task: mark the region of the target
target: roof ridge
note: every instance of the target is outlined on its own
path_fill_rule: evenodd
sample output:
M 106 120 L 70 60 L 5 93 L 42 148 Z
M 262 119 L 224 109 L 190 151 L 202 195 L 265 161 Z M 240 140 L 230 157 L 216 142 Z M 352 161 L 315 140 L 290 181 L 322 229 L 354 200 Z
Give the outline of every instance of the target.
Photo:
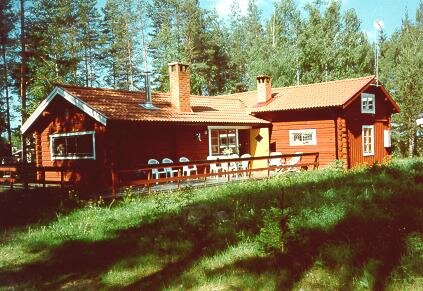
M 271 90 L 277 89 L 296 88 L 303 87 L 307 87 L 319 85 L 323 85 L 337 83 L 346 82 L 356 80 L 360 80 L 371 79 L 375 78 L 375 75 L 367 75 L 369 76 L 352 78 L 344 79 L 334 80 L 316 83 L 312 83 L 299 85 L 288 86 L 271 88 L 273 89 Z
M 108 91 L 118 92 L 125 93 L 144 93 L 145 91 L 138 90 L 134 91 L 123 89 L 105 88 L 97 87 L 83 86 L 67 84 L 57 84 L 54 86 L 59 87 L 60 87 L 64 89 L 69 89 L 73 88 L 74 89 L 89 90 Z M 161 93 L 163 92 L 158 92 Z

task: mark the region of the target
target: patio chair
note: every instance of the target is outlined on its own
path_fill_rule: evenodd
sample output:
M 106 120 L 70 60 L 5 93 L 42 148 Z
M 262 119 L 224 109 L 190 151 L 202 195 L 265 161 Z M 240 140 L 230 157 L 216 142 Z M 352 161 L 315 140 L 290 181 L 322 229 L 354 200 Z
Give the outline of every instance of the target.
M 195 172 L 196 175 L 198 173 L 196 165 L 184 165 L 182 169 L 182 175 L 185 176 L 190 176 L 191 172 Z M 180 157 L 179 162 L 189 162 L 189 159 L 185 157 Z
M 161 170 L 157 168 L 151 170 L 152 174 L 152 176 L 155 176 L 155 179 L 159 179 L 161 174 L 165 174 L 163 175 L 167 176 L 167 172 L 163 169 L 164 170 Z M 148 165 L 158 165 L 159 163 L 159 161 L 155 159 L 149 159 L 148 161 Z M 157 182 L 156 183 L 157 185 Z
M 246 161 L 241 161 L 240 165 L 240 169 L 245 171 L 249 169 L 250 161 L 248 160 L 244 160 Z M 249 154 L 245 154 L 241 155 L 241 158 L 251 158 L 251 155 Z M 243 176 L 247 176 L 247 172 L 242 172 Z
M 164 167 L 164 169 L 166 173 L 166 175 L 169 175 L 170 177 L 174 177 L 174 173 L 178 173 L 178 170 L 176 169 L 172 169 L 172 167 Z M 162 164 L 173 164 L 173 160 L 172 160 L 169 158 L 163 158 L 162 160 Z
M 218 156 L 217 158 L 218 162 L 219 160 L 221 161 L 220 164 L 221 172 L 228 172 L 229 170 L 229 163 L 224 160 L 228 159 L 228 156 L 224 155 L 220 155 L 222 156 Z
M 238 162 L 229 162 L 228 169 L 228 171 L 237 171 L 238 169 Z M 237 154 L 232 154 L 227 157 L 230 159 L 235 159 L 239 158 L 239 155 Z
M 212 163 L 210 164 L 209 165 L 209 173 L 219 173 L 221 171 L 221 167 L 216 165 L 218 164 L 216 163 Z M 210 161 L 217 161 L 217 156 L 207 156 L 207 160 Z
M 268 163 L 269 166 L 279 166 L 283 165 L 282 158 L 280 157 L 276 157 L 272 158 L 269 158 Z M 283 154 L 280 152 L 272 152 L 271 151 L 270 156 L 278 156 Z
M 289 166 L 282 171 L 286 172 L 299 172 L 300 170 L 300 168 L 294 166 L 301 162 L 303 152 L 296 152 L 293 154 L 298 154 L 298 156 L 294 156 L 289 159 L 285 164 L 287 166 Z

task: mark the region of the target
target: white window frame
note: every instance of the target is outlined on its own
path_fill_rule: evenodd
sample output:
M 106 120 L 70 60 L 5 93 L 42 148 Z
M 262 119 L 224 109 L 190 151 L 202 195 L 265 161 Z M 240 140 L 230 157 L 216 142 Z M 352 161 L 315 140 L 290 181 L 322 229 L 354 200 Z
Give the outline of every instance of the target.
M 362 146 L 363 156 L 373 156 L 375 147 L 374 149 L 375 144 L 374 135 L 374 125 L 363 125 L 362 128 Z M 370 143 L 371 151 L 366 151 L 366 145 L 368 144 L 366 140 L 366 138 L 364 134 L 366 129 L 370 129 L 371 131 L 370 137 L 371 141 Z
M 375 114 L 375 94 L 365 93 L 361 93 L 361 113 L 370 114 Z M 370 99 L 373 106 L 370 109 L 369 106 L 369 101 Z
M 391 131 L 392 130 L 386 129 L 384 131 L 384 147 L 386 148 L 390 148 L 392 146 L 392 142 Z
M 317 145 L 317 133 L 316 129 L 303 129 L 299 130 L 289 130 L 289 140 L 290 146 L 300 146 Z M 295 139 L 295 135 L 297 135 L 298 134 L 304 135 L 306 134 L 310 134 L 312 135 L 312 139 L 309 141 L 300 140 L 300 141 Z
M 95 135 L 95 131 L 84 131 L 80 132 L 72 132 L 60 133 L 52 134 L 48 137 L 50 137 L 50 155 L 52 160 L 73 160 L 86 159 L 90 159 L 95 160 L 96 158 L 96 150 Z M 53 146 L 55 137 L 56 138 L 61 137 L 78 136 L 82 136 L 80 135 L 92 135 L 92 145 L 93 143 L 92 155 L 82 156 L 70 156 L 62 157 L 54 156 Z
M 213 130 L 235 130 L 237 151 L 238 149 L 239 151 L 239 134 L 238 130 L 243 129 L 251 129 L 251 127 L 249 126 L 235 126 L 237 127 L 229 126 L 209 126 L 208 129 L 208 133 L 209 151 L 209 156 L 211 156 L 214 154 L 212 153 L 211 132 Z

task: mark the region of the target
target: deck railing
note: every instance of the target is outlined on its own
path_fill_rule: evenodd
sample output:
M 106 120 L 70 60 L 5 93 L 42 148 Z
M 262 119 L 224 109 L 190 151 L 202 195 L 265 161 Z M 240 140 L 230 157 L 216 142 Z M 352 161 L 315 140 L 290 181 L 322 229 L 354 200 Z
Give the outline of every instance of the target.
M 270 176 L 272 172 L 283 172 L 291 169 L 306 170 L 310 168 L 315 169 L 319 167 L 319 152 L 306 153 L 284 154 L 279 155 L 242 158 L 232 158 L 213 160 L 201 160 L 186 162 L 180 162 L 169 164 L 147 165 L 142 165 L 134 169 L 116 169 L 112 166 L 111 173 L 111 183 L 113 196 L 117 195 L 119 188 L 133 186 L 146 186 L 150 194 L 152 185 L 174 182 L 177 188 L 180 189 L 182 181 L 195 180 L 207 184 L 208 178 L 215 177 L 223 177 L 229 181 L 240 176 L 251 178 L 252 173 L 261 172 L 263 176 Z M 43 167 L 37 167 L 33 166 L 26 166 L 26 182 L 31 183 L 36 183 L 44 187 L 48 184 L 58 184 L 62 189 L 67 185 L 73 186 L 76 181 L 68 181 L 67 176 L 78 170 L 78 168 L 72 167 L 59 167 L 55 166 Z M 23 182 L 21 178 L 23 172 L 20 164 L 15 165 L 0 165 L 0 183 L 5 183 L 9 184 L 12 190 L 15 182 Z M 238 168 L 232 171 L 210 172 L 210 165 L 222 163 L 235 163 L 239 164 L 244 161 L 247 161 L 249 166 L 245 169 Z M 299 163 L 292 165 L 282 163 L 281 165 L 269 165 L 269 160 L 278 159 L 286 160 L 298 156 L 302 157 Z M 165 168 L 172 168 L 175 172 L 174 176 L 159 177 L 157 180 L 152 174 L 154 169 L 161 170 Z M 182 175 L 182 170 L 183 166 L 195 166 L 197 167 L 197 173 L 186 176 Z M 46 174 L 48 171 L 59 175 L 58 179 L 46 179 Z M 251 166 L 255 161 L 259 161 L 262 166 Z M 310 158 L 304 160 L 305 156 Z
M 149 194 L 151 190 L 151 186 L 164 183 L 175 182 L 178 189 L 181 187 L 181 182 L 189 180 L 202 180 L 205 186 L 207 183 L 207 179 L 211 177 L 224 177 L 229 181 L 234 177 L 241 175 L 251 177 L 252 172 L 267 172 L 268 177 L 274 172 L 293 169 L 306 170 L 310 168 L 317 169 L 319 165 L 319 152 L 312 152 L 310 153 L 304 153 L 286 154 L 267 156 L 263 156 L 244 158 L 232 158 L 213 160 L 201 160 L 186 162 L 180 162 L 169 164 L 147 165 L 143 165 L 136 169 L 120 170 L 112 169 L 112 191 L 114 196 L 116 196 L 119 188 L 133 186 L 146 186 Z M 210 172 L 210 165 L 222 163 L 240 163 L 247 160 L 248 164 L 247 169 L 239 169 L 231 171 Z M 269 160 L 279 159 L 286 160 L 297 156 L 301 157 L 300 162 L 292 165 L 283 163 L 280 165 L 269 165 Z M 153 170 L 162 170 L 170 167 L 176 171 L 176 175 L 156 178 L 152 176 Z M 197 167 L 197 174 L 192 174 L 188 176 L 182 176 L 182 170 L 183 166 L 195 166 Z M 265 166 L 257 167 L 252 167 L 253 161 L 265 161 Z M 308 162 L 303 162 L 304 157 L 311 157 Z
M 74 181 L 68 181 L 66 177 L 69 173 L 75 172 L 79 168 L 71 167 L 45 166 L 39 166 L 37 167 L 32 164 L 27 164 L 24 171 L 23 165 L 20 163 L 13 165 L 0 165 L 0 183 L 9 185 L 12 190 L 15 183 L 28 183 L 37 184 L 45 187 L 48 185 L 59 185 L 62 189 L 67 185 L 71 186 L 75 184 Z M 59 179 L 46 179 L 46 173 L 52 172 L 59 175 Z

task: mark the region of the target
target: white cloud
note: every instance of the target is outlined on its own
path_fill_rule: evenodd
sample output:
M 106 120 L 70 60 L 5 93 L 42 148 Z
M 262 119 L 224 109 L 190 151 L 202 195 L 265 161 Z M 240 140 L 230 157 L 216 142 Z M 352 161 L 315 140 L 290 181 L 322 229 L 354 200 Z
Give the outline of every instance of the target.
M 234 0 L 230 1 L 226 0 L 218 0 L 215 6 L 216 11 L 219 16 L 221 17 L 225 17 L 231 14 L 231 7 L 234 2 L 237 2 L 239 6 L 241 14 L 244 15 L 248 14 L 247 13 L 248 7 L 248 0 Z

